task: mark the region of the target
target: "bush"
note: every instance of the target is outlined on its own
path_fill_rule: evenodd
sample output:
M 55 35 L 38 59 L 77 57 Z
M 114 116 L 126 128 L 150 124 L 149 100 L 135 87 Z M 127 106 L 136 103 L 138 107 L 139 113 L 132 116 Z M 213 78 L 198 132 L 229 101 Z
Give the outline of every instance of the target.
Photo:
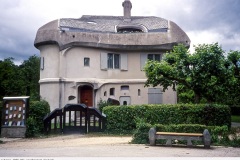
M 103 109 L 103 111 L 107 116 L 107 124 L 106 124 L 108 132 L 114 131 L 127 133 L 126 132 L 130 133 L 137 128 L 136 127 L 137 119 L 144 118 L 145 122 L 152 124 L 200 124 L 210 126 L 220 126 L 227 125 L 230 129 L 231 123 L 231 118 L 230 107 L 223 105 L 218 105 L 210 104 L 212 105 L 204 104 L 178 104 L 176 105 L 145 105 L 123 106 L 108 106 Z
M 204 129 L 208 129 L 209 133 L 210 131 L 212 143 L 219 144 L 223 144 L 228 138 L 228 127 L 226 126 L 209 126 L 197 124 L 182 124 L 174 125 L 176 124 L 168 125 L 158 124 L 152 125 L 148 123 L 139 123 L 137 126 L 137 128 L 133 136 L 132 143 L 141 144 L 149 144 L 148 133 L 150 129 L 150 128 L 155 127 L 157 131 L 168 132 L 173 132 L 192 133 L 203 133 Z
M 39 134 L 43 133 L 44 127 L 43 119 L 46 114 L 50 113 L 50 107 L 47 101 L 42 100 L 40 101 L 34 101 L 30 102 L 29 110 L 28 114 L 28 118 L 26 122 L 27 129 L 26 132 L 26 137 L 33 137 Z
M 2 101 L 0 101 L 0 125 L 2 125 L 2 109 L 3 105 Z M 0 128 L 0 134 L 1 132 L 1 126 Z
M 100 99 L 99 103 L 98 101 L 99 110 L 102 112 L 104 107 L 111 105 L 112 105 L 110 102 Z

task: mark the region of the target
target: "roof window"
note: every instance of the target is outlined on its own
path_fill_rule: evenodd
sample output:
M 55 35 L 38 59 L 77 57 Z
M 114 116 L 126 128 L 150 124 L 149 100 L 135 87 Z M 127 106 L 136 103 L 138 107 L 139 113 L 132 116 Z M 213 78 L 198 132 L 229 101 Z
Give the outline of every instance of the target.
M 139 25 L 119 25 L 121 26 L 116 26 L 116 32 L 119 33 L 141 33 L 148 32 L 146 27 Z

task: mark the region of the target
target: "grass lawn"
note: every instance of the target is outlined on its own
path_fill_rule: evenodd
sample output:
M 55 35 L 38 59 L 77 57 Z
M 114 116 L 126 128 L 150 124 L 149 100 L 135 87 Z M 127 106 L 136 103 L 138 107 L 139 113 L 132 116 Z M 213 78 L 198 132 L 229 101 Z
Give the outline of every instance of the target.
M 233 115 L 231 116 L 231 120 L 232 122 L 236 122 L 240 123 L 240 115 L 235 116 L 237 115 Z

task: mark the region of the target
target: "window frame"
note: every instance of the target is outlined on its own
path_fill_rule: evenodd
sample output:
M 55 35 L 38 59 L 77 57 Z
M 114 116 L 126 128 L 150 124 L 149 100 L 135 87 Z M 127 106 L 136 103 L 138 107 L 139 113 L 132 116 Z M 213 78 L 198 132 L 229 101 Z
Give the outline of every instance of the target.
M 84 57 L 84 67 L 90 67 L 90 58 L 88 57 Z M 87 62 L 87 64 L 85 60 L 89 60 Z
M 159 63 L 162 59 L 162 58 L 161 54 L 148 54 L 147 57 L 148 60 L 159 61 Z M 155 57 L 159 57 L 159 59 L 157 58 Z M 150 57 L 151 55 L 151 59 Z
M 115 88 L 110 88 L 109 93 L 110 91 L 109 95 L 111 96 L 115 96 Z
M 121 63 L 121 58 L 120 54 L 110 53 L 108 53 L 107 56 L 107 68 L 110 69 L 121 69 L 121 65 L 120 67 Z

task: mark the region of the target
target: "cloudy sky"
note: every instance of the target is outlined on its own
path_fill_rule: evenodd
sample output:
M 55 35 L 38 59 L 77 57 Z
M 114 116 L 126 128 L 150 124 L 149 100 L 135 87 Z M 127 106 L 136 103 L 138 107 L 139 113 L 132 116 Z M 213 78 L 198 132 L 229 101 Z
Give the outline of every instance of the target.
M 123 16 L 122 2 L 125 0 L 0 0 L 0 60 L 9 57 L 13 57 L 16 63 L 21 63 L 24 59 L 28 59 L 32 55 L 40 55 L 38 50 L 33 45 L 37 30 L 43 25 L 53 20 L 61 18 L 79 18 L 83 15 L 106 15 Z M 132 16 L 155 16 L 164 18 L 172 21 L 178 24 L 189 36 L 193 45 L 205 43 L 213 43 L 218 42 L 225 51 L 234 50 L 240 50 L 240 0 L 145 0 L 131 0 L 133 5 L 132 12 Z M 193 47 L 191 47 L 191 51 L 193 51 Z

